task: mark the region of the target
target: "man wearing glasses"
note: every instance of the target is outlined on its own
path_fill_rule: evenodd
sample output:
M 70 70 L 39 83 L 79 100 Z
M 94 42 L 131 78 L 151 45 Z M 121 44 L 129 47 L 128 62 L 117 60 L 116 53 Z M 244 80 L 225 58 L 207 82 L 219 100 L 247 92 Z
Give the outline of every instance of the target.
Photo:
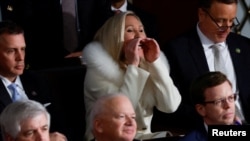
M 183 137 L 180 141 L 203 141 L 207 140 L 208 130 L 208 125 L 237 125 L 242 124 L 235 117 L 235 101 L 237 97 L 237 94 L 234 94 L 232 88 L 232 84 L 223 73 L 217 71 L 215 72 L 209 72 L 202 75 L 198 77 L 193 82 L 191 86 L 190 93 L 192 102 L 198 114 L 202 117 L 203 121 L 197 129 L 190 132 Z
M 199 0 L 198 17 L 197 26 L 192 30 L 184 34 L 169 42 L 165 48 L 165 53 L 167 56 L 170 66 L 170 74 L 175 84 L 178 88 L 182 96 L 183 100 L 178 110 L 174 114 L 164 115 L 166 116 L 164 120 L 169 122 L 168 125 L 174 122 L 173 126 L 183 128 L 188 130 L 193 128 L 199 117 L 195 118 L 194 119 L 195 111 L 191 104 L 189 93 L 189 89 L 193 80 L 198 76 L 206 72 L 213 71 L 222 71 L 228 78 L 232 84 L 233 93 L 237 92 L 239 97 L 236 102 L 236 107 L 240 113 L 236 115 L 244 122 L 250 122 L 250 48 L 250 39 L 247 38 L 232 32 L 230 32 L 240 24 L 236 16 L 237 14 L 237 10 L 238 0 Z M 225 62 L 221 63 L 225 71 L 217 70 L 216 67 L 218 63 L 215 51 L 216 47 L 220 50 L 218 56 Z

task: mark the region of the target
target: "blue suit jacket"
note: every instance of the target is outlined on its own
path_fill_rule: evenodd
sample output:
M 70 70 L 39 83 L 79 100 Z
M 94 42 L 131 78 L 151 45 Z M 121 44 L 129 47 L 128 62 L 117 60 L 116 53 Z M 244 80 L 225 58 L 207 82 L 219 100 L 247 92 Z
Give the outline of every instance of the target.
M 208 140 L 207 131 L 206 131 L 204 126 L 200 126 L 200 127 L 194 130 L 193 130 L 185 135 L 185 136 L 178 140 L 179 141 L 206 141 Z
M 173 114 L 167 115 L 167 117 L 172 117 L 169 119 L 174 119 L 175 126 L 178 122 L 180 127 L 185 127 L 190 128 L 200 117 L 194 118 L 195 110 L 191 104 L 189 93 L 189 88 L 193 80 L 198 76 L 204 73 L 209 71 L 209 69 L 203 49 L 201 42 L 197 33 L 196 28 L 194 29 L 178 37 L 167 44 L 164 51 L 168 59 L 170 66 L 170 74 L 174 82 L 178 88 L 182 96 L 183 100 L 178 110 Z M 239 90 L 239 96 L 242 102 L 242 106 L 247 122 L 250 122 L 250 59 L 250 39 L 236 34 L 231 32 L 226 40 L 232 60 L 236 75 L 237 83 Z M 168 122 L 172 122 L 171 120 Z

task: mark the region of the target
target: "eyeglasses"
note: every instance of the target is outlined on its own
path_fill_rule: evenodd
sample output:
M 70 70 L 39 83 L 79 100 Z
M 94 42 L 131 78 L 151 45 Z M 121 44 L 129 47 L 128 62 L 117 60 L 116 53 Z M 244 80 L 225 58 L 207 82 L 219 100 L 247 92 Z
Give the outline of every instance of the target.
M 231 103 L 235 101 L 237 97 L 237 94 L 233 94 L 227 97 L 215 100 L 211 101 L 205 101 L 204 104 L 214 104 L 216 106 L 222 106 L 223 103 L 224 105 L 227 101 Z
M 202 10 L 205 11 L 210 18 L 216 25 L 218 27 L 219 31 L 226 31 L 229 27 L 231 29 L 236 27 L 240 24 L 236 16 L 234 19 L 233 17 L 232 21 L 230 19 L 230 22 L 232 22 L 232 24 L 231 26 L 225 26 L 222 24 L 226 21 L 222 19 L 220 20 L 215 20 L 215 18 L 213 18 L 209 12 L 205 9 Z

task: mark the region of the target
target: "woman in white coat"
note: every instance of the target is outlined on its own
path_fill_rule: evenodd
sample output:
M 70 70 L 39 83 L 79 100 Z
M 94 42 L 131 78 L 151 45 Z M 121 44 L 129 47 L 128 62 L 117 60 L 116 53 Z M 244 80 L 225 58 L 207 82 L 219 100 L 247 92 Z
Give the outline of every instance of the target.
M 93 41 L 86 46 L 83 51 L 83 57 L 86 62 L 87 70 L 84 85 L 84 94 L 86 110 L 86 127 L 85 140 L 89 140 L 93 138 L 91 131 L 91 127 L 89 119 L 89 114 L 95 101 L 101 96 L 110 93 L 120 92 L 125 94 L 131 101 L 136 112 L 136 120 L 138 128 L 137 131 L 136 139 L 146 139 L 160 137 L 164 137 L 167 131 L 163 132 L 151 133 L 150 129 L 154 106 L 159 110 L 163 112 L 170 113 L 174 112 L 178 107 L 181 101 L 181 97 L 178 91 L 169 75 L 169 67 L 165 56 L 161 51 L 159 46 L 156 40 L 147 37 L 140 19 L 133 12 L 129 11 L 127 12 L 121 13 L 114 16 L 107 20 L 105 24 L 97 31 Z

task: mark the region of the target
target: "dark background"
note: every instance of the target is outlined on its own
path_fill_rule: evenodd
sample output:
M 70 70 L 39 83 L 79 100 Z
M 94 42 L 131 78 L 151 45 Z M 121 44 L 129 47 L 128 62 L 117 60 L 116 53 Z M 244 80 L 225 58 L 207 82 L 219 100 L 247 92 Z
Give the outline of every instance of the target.
M 196 25 L 197 19 L 197 12 L 198 0 L 187 0 L 189 1 L 181 0 L 151 0 L 133 0 L 133 4 L 138 7 L 144 10 L 153 15 L 157 18 L 157 23 L 159 31 L 159 38 L 160 36 L 159 43 L 161 44 L 165 44 L 165 42 L 186 31 Z

